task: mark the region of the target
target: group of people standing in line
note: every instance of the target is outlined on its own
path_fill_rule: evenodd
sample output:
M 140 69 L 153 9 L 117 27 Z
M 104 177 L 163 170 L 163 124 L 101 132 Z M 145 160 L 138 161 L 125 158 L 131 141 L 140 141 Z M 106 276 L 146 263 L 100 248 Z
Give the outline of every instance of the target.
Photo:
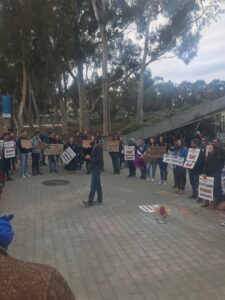
M 225 209 L 223 201 L 225 200 L 224 192 L 222 188 L 222 181 L 221 177 L 225 162 L 225 151 L 218 139 L 214 139 L 210 142 L 205 136 L 198 136 L 192 139 L 189 145 L 186 145 L 185 138 L 167 137 L 162 136 L 158 137 L 152 137 L 146 140 L 141 138 L 137 144 L 132 137 L 127 145 L 135 147 L 135 155 L 134 159 L 127 162 L 129 170 L 128 177 L 135 177 L 137 168 L 140 170 L 140 179 L 144 179 L 148 181 L 154 182 L 157 168 L 159 165 L 160 177 L 159 185 L 167 185 L 168 167 L 168 163 L 163 161 L 163 156 L 151 159 L 146 161 L 145 157 L 150 151 L 156 147 L 164 147 L 165 153 L 169 153 L 182 158 L 186 159 L 188 154 L 188 147 L 200 150 L 198 158 L 193 168 L 188 170 L 184 166 L 174 165 L 172 166 L 174 183 L 173 188 L 176 188 L 175 194 L 185 194 L 186 180 L 187 172 L 189 175 L 189 179 L 192 190 L 192 194 L 187 198 L 194 199 L 199 203 L 203 202 L 201 206 L 213 209 L 217 207 Z M 215 178 L 214 179 L 214 202 L 204 201 L 198 197 L 199 177 L 201 175 Z M 124 145 L 123 141 L 118 134 L 112 135 L 112 140 L 116 140 L 120 141 L 119 152 L 110 152 L 114 173 L 119 175 L 119 166 L 124 162 Z

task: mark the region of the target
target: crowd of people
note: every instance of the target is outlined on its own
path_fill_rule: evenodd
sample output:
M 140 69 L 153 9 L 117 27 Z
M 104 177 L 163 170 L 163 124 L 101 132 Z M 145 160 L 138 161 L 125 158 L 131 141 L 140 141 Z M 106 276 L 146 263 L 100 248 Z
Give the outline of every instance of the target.
M 156 174 L 157 168 L 159 168 L 160 178 L 159 185 L 167 185 L 168 169 L 168 163 L 163 161 L 163 156 L 157 157 L 159 158 L 146 159 L 153 149 L 157 147 L 164 147 L 165 152 L 184 159 L 184 162 L 187 157 L 189 148 L 198 149 L 200 150 L 197 160 L 192 169 L 188 169 L 183 166 L 175 165 L 171 165 L 173 172 L 173 177 L 175 193 L 182 195 L 184 194 L 187 181 L 187 175 L 189 176 L 189 180 L 192 190 L 192 194 L 187 197 L 191 199 L 195 199 L 203 207 L 207 207 L 211 209 L 225 209 L 225 201 L 224 180 L 222 176 L 225 162 L 225 151 L 220 142 L 217 138 L 208 141 L 206 137 L 199 133 L 187 142 L 184 137 L 166 136 L 152 137 L 148 139 L 140 139 L 137 143 L 132 137 L 127 145 L 135 147 L 135 155 L 133 160 L 128 160 L 128 164 L 129 172 L 128 177 L 135 177 L 137 168 L 140 170 L 140 179 L 154 182 L 156 178 Z M 213 201 L 204 200 L 198 196 L 199 178 L 201 174 L 204 178 L 213 176 L 214 180 Z M 120 174 L 119 168 L 124 161 L 124 144 L 122 139 L 116 134 L 112 136 L 112 141 L 119 141 L 119 149 L 115 152 L 110 152 L 114 174 Z
M 221 204 L 225 199 L 221 177 L 225 161 L 225 151 L 218 139 L 209 140 L 203 135 L 199 134 L 188 140 L 184 137 L 168 136 L 164 136 L 152 137 L 148 139 L 141 139 L 137 142 L 132 138 L 125 144 L 118 134 L 114 134 L 110 141 L 118 141 L 120 147 L 115 151 L 110 149 L 109 154 L 112 160 L 113 174 L 120 174 L 120 171 L 125 161 L 124 148 L 126 145 L 135 147 L 135 155 L 133 159 L 127 161 L 129 172 L 128 177 L 135 177 L 138 168 L 140 171 L 140 179 L 153 183 L 156 179 L 156 173 L 159 168 L 160 179 L 159 185 L 167 185 L 168 169 L 168 163 L 164 162 L 163 156 L 146 160 L 146 156 L 156 147 L 164 147 L 166 153 L 171 153 L 176 156 L 185 158 L 186 160 L 189 148 L 200 149 L 200 152 L 197 161 L 192 169 L 187 169 L 183 166 L 176 165 L 172 165 L 175 194 L 184 194 L 188 175 L 190 184 L 192 189 L 192 193 L 189 198 L 194 199 L 198 202 L 203 202 L 201 206 L 210 208 L 223 207 Z M 1 188 L 5 180 L 12 181 L 12 175 L 15 170 L 18 159 L 20 160 L 20 177 L 25 178 L 32 176 L 41 175 L 40 166 L 48 166 L 49 172 L 58 172 L 60 167 L 69 171 L 81 169 L 85 164 L 87 174 L 91 174 L 91 159 L 95 139 L 98 143 L 103 141 L 98 131 L 95 136 L 91 136 L 85 131 L 75 133 L 74 137 L 70 137 L 66 143 L 61 140 L 59 136 L 51 132 L 47 134 L 42 134 L 38 131 L 34 132 L 33 136 L 28 138 L 28 134 L 25 129 L 21 134 L 21 136 L 17 138 L 13 132 L 6 132 L 1 139 L 4 143 L 9 141 L 14 142 L 15 148 L 15 156 L 9 158 L 5 156 L 4 147 L 2 147 L 0 154 L 0 170 Z M 204 201 L 198 197 L 199 175 L 214 177 L 214 202 Z M 65 164 L 60 157 L 60 153 L 52 155 L 47 155 L 45 149 L 40 147 L 41 142 L 45 144 L 45 148 L 49 145 L 55 144 L 62 145 L 63 151 L 70 147 L 76 155 L 70 162 Z M 31 172 L 28 172 L 28 162 L 30 156 L 31 158 Z M 104 171 L 104 163 L 102 162 L 101 171 Z M 24 141 L 30 142 L 24 146 Z

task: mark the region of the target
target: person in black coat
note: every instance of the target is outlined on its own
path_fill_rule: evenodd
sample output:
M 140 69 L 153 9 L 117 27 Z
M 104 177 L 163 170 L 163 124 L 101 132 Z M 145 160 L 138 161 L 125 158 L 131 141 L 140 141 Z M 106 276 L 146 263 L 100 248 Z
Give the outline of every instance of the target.
M 208 177 L 214 177 L 214 188 L 213 192 L 214 200 L 209 205 L 209 201 L 207 200 L 203 203 L 202 207 L 206 207 L 210 206 L 211 209 L 215 209 L 221 200 L 222 196 L 222 191 L 221 178 L 222 170 L 224 166 L 224 156 L 222 155 L 220 150 L 218 146 L 214 144 L 211 144 L 207 146 L 207 154 L 208 154 L 206 158 L 203 170 L 203 176 Z

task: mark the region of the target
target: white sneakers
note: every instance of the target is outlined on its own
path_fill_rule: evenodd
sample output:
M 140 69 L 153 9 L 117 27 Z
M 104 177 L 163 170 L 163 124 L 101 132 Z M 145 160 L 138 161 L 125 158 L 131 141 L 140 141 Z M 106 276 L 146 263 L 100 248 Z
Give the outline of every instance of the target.
M 22 175 L 22 178 L 30 177 L 31 176 L 27 173 L 28 174 Z

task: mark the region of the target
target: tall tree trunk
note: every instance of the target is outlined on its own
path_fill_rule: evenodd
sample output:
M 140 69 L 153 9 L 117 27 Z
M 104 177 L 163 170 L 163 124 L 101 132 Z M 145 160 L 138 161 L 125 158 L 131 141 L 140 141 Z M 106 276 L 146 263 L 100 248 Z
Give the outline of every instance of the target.
M 35 118 L 40 128 L 41 125 L 40 122 L 40 115 L 36 100 L 36 99 L 33 88 L 31 82 L 30 78 L 28 76 L 28 81 L 29 87 L 31 98 L 35 112 L 36 118 Z
M 143 122 L 143 107 L 144 89 L 144 75 L 146 68 L 146 62 L 148 53 L 149 35 L 149 31 L 151 16 L 150 12 L 146 23 L 145 38 L 144 49 L 142 61 L 141 65 L 139 83 L 138 92 L 137 111 L 137 119 L 139 122 Z
M 101 14 L 99 11 L 96 0 L 92 0 L 92 4 L 97 22 L 98 24 L 101 35 L 102 41 L 102 86 L 103 108 L 103 136 L 108 136 L 109 134 L 109 116 L 110 112 L 109 110 L 108 89 L 108 74 L 107 70 L 108 66 L 108 51 L 107 34 L 105 21 L 106 17 L 106 0 L 101 0 Z
M 21 94 L 21 98 L 19 106 L 18 115 L 18 124 L 19 132 L 21 131 L 23 124 L 23 117 L 24 107 L 26 102 L 27 90 L 27 73 L 25 60 L 23 60 L 22 63 L 22 81 Z
M 78 83 L 79 101 L 79 107 L 80 111 L 79 118 L 79 124 L 80 130 L 82 130 L 84 129 L 88 131 L 89 129 L 89 112 L 87 104 L 87 96 L 85 88 L 84 80 L 83 75 L 83 64 L 80 60 L 78 63 Z
M 32 130 L 33 130 L 33 121 L 32 106 L 32 100 L 30 85 L 27 87 L 29 87 L 28 98 L 28 109 L 27 120 L 29 125 Z M 28 81 L 29 83 L 29 79 L 28 77 Z

